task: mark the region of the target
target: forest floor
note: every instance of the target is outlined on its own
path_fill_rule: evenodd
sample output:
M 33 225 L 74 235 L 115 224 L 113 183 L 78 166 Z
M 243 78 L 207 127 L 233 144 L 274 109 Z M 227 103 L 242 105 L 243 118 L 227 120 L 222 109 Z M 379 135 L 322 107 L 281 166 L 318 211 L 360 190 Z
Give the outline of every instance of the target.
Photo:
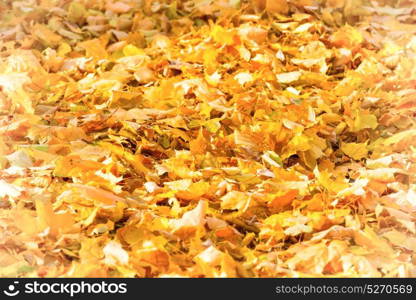
M 416 12 L 413 1 L 320 0 L 211 0 L 182 1 L 80 0 L 6 0 L 0 2 L 0 276 L 59 277 L 319 277 L 416 277 Z

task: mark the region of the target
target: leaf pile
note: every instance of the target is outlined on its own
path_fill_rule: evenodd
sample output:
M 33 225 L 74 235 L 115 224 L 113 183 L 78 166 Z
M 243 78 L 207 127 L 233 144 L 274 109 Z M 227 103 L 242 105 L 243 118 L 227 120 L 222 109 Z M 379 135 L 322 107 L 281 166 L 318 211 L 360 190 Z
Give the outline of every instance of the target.
M 5 0 L 0 6 L 0 276 L 125 277 L 185 277 L 416 276 L 416 125 L 416 15 L 410 1 L 375 1 L 197 0 L 193 1 L 63 0 Z

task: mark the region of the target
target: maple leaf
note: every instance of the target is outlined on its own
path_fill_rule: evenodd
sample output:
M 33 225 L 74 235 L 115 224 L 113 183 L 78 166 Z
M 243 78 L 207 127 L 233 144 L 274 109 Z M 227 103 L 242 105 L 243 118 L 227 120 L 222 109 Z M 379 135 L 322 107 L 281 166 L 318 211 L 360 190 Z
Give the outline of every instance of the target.
M 343 143 L 341 146 L 341 150 L 347 155 L 356 160 L 362 159 L 363 158 L 367 156 L 368 152 L 366 143 Z

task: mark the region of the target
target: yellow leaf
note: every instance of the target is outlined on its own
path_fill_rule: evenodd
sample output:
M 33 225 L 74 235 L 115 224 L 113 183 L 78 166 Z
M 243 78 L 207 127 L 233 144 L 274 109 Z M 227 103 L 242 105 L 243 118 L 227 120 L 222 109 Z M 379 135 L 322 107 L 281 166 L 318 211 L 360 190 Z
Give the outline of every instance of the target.
M 133 45 L 129 44 L 123 48 L 123 52 L 124 56 L 130 56 L 141 55 L 145 55 L 145 52 L 141 49 Z
M 329 191 L 336 193 L 340 192 L 340 191 L 345 189 L 349 186 L 345 181 L 337 179 L 331 179 L 331 174 L 326 170 L 319 171 L 318 167 L 315 167 L 314 172 L 314 174 L 320 184 Z
M 98 162 L 90 160 L 86 160 L 82 159 L 77 155 L 68 155 L 58 159 L 56 163 L 55 168 L 53 172 L 54 176 L 63 177 L 78 177 L 82 176 L 85 172 L 92 171 L 97 171 L 103 167 L 104 165 Z
M 238 210 L 242 210 L 246 207 L 250 200 L 248 195 L 246 193 L 237 191 L 231 191 L 221 198 L 221 208 L 226 209 L 230 209 L 234 210 L 234 209 Z
M 72 50 L 71 46 L 68 44 L 64 42 L 60 44 L 58 48 L 57 53 L 60 56 L 64 56 L 71 52 Z
M 367 114 L 357 113 L 356 117 L 354 121 L 354 132 L 359 131 L 363 129 L 369 128 L 372 129 L 376 129 L 378 125 L 377 118 L 377 117 L 371 114 Z
M 270 13 L 275 13 L 284 14 L 288 13 L 289 7 L 287 3 L 287 0 L 256 0 L 254 1 L 253 1 L 256 8 L 261 11 L 261 10 L 265 10 Z
M 289 10 L 289 6 L 288 5 L 287 0 L 266 0 L 266 8 L 265 6 L 266 11 L 272 13 L 287 14 Z
M 138 154 L 133 154 L 127 150 L 126 151 L 123 147 L 107 142 L 101 142 L 100 145 L 109 150 L 113 153 L 119 157 L 123 158 L 132 165 L 136 172 L 141 173 L 148 173 L 149 169 L 143 165 L 144 158 L 142 155 Z
M 93 39 L 91 40 L 85 41 L 78 44 L 78 45 L 86 50 L 86 56 L 88 57 L 92 57 L 98 60 L 102 59 L 106 59 L 108 56 L 108 54 L 103 43 L 100 39 Z
M 416 238 L 412 237 L 409 236 L 405 234 L 394 229 L 383 234 L 383 237 L 387 238 L 393 245 L 400 247 L 404 247 L 409 250 L 414 251 L 416 251 Z
M 295 151 L 306 151 L 310 149 L 311 147 L 311 142 L 310 138 L 302 134 L 299 134 L 297 135 L 291 139 L 288 145 L 290 149 L 292 149 Z
M 218 51 L 213 47 L 206 47 L 206 49 L 204 49 L 202 56 L 204 65 L 208 74 L 212 74 L 216 71 Z
M 342 143 L 341 146 L 341 150 L 347 155 L 352 158 L 356 160 L 359 160 L 366 157 L 368 153 L 367 147 L 367 143 Z
M 205 194 L 209 191 L 210 186 L 208 182 L 200 181 L 201 182 L 192 183 L 189 189 L 177 192 L 176 195 L 178 198 L 190 201 L 193 200 L 198 200 Z
M 207 146 L 207 142 L 203 134 L 202 129 L 200 129 L 197 137 L 195 140 L 190 141 L 190 150 L 194 155 L 197 154 L 205 154 L 206 152 Z
M 39 226 L 44 229 L 49 228 L 51 234 L 56 235 L 61 232 L 63 233 L 71 231 L 74 224 L 74 217 L 68 212 L 54 212 L 51 204 L 49 200 L 37 199 L 36 202 L 36 206 L 37 218 Z
M 106 191 L 102 189 L 91 186 L 79 184 L 73 184 L 69 186 L 71 187 L 78 192 L 82 194 L 81 195 L 87 199 L 90 199 L 98 203 L 110 206 L 115 206 L 118 202 L 122 203 L 126 202 L 124 198 L 119 197 L 110 192 Z
M 87 11 L 85 7 L 82 3 L 76 2 L 71 2 L 68 8 L 68 17 L 69 21 L 76 23 L 80 23 L 84 20 L 87 13 Z
M 298 194 L 298 190 L 292 190 L 294 189 L 282 192 L 281 192 L 275 195 L 273 195 L 273 198 L 268 204 L 269 207 L 275 209 L 279 209 L 283 208 L 288 205 L 291 204 Z
M 219 83 L 222 76 L 221 75 L 221 74 L 216 71 L 217 72 L 212 73 L 211 75 L 205 74 L 205 79 L 210 85 L 215 87 L 218 86 Z
M 373 252 L 382 254 L 386 258 L 391 258 L 394 254 L 393 250 L 387 242 L 386 240 L 378 236 L 374 230 L 367 225 L 363 230 L 355 231 L 354 234 L 354 239 L 356 244 L 365 247 L 369 250 Z
M 225 45 L 233 45 L 235 42 L 235 38 L 234 40 L 235 34 L 231 31 L 226 29 L 219 25 L 214 25 L 212 29 L 211 30 L 211 35 L 215 42 Z
M 361 33 L 355 28 L 349 25 L 346 25 L 338 30 L 333 34 L 331 36 L 329 40 L 337 47 L 343 47 L 348 48 L 350 49 L 358 46 L 362 43 L 364 39 Z
M 408 130 L 402 131 L 398 133 L 397 133 L 390 137 L 384 140 L 383 143 L 385 145 L 390 145 L 398 143 L 405 139 L 411 138 L 413 139 L 416 134 L 416 129 L 410 129 Z
M 169 221 L 169 225 L 173 228 L 174 232 L 178 231 L 182 229 L 190 228 L 191 229 L 195 229 L 204 225 L 206 221 L 205 216 L 207 208 L 207 202 L 202 200 L 201 200 L 195 208 L 189 211 L 184 213 L 182 217 L 179 219 L 172 219 Z
M 61 42 L 62 38 L 61 36 L 55 33 L 45 25 L 41 24 L 35 24 L 33 28 L 33 35 L 43 44 L 47 46 L 54 47 L 59 46 L 60 42 Z

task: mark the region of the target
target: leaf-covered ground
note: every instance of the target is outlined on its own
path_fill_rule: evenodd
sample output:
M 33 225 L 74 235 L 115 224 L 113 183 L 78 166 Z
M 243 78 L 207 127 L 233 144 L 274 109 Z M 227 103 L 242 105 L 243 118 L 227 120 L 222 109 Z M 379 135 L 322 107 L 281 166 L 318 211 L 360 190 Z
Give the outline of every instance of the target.
M 288 1 L 284 0 L 198 0 L 194 1 L 114 0 L 3 0 L 0 8 L 0 276 L 216 277 L 389 276 L 416 276 L 416 125 L 416 12 L 413 1 L 317 0 Z

